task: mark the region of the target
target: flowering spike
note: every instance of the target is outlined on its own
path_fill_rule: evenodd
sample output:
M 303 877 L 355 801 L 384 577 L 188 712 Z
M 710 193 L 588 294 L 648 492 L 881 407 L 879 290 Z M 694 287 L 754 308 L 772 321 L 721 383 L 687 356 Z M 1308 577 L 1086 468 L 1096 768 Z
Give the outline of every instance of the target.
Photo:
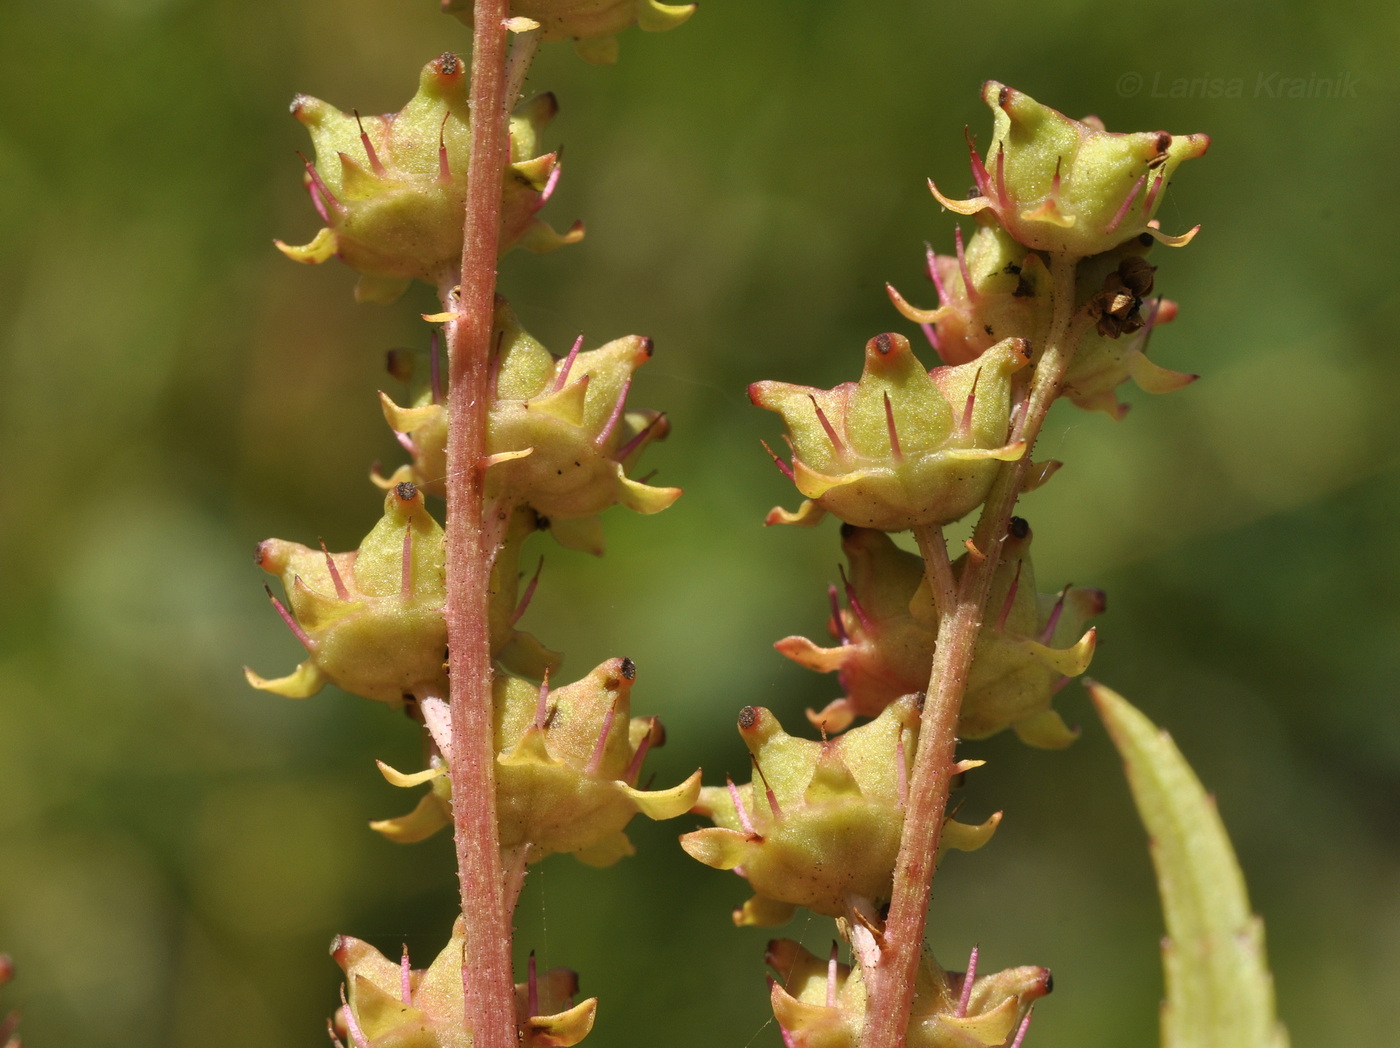
M 552 387 L 552 392 L 558 392 L 566 385 L 574 363 L 584 342 L 584 334 L 578 335 L 569 352 L 559 367 L 557 376 Z

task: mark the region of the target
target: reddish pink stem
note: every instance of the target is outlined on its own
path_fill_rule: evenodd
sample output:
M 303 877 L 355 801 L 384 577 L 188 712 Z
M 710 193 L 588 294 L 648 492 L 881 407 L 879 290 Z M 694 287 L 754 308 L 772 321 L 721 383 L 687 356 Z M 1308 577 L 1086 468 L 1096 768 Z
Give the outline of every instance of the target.
M 483 523 L 489 359 L 491 348 L 503 174 L 509 155 L 506 101 L 507 0 L 476 0 L 471 85 L 472 132 L 459 295 L 454 303 L 449 288 L 444 307 L 458 314 L 447 326 L 449 381 L 447 463 L 447 606 L 452 740 L 451 777 L 457 802 L 453 812 L 464 926 L 464 1020 L 476 1048 L 517 1048 L 511 951 L 511 921 L 503 891 L 504 877 L 497 827 L 491 657 L 489 643 L 488 598 L 493 554 Z
M 957 727 L 975 644 L 985 616 L 992 578 L 1015 504 L 1023 486 L 1032 450 L 1050 406 L 1058 394 L 1080 333 L 1073 312 L 1077 259 L 1053 254 L 1051 264 L 1054 294 L 1052 319 L 1044 350 L 1035 372 L 1022 435 L 1028 445 L 1021 459 L 1002 465 L 971 540 L 983 557 L 968 556 L 950 607 L 940 602 L 940 623 L 933 665 L 912 772 L 904 826 L 880 957 L 874 971 L 866 973 L 869 998 L 860 1048 L 903 1048 L 913 1000 L 938 849 L 955 765 Z M 950 580 L 941 577 L 933 546 L 945 542 L 939 528 L 926 526 L 914 529 L 935 592 Z

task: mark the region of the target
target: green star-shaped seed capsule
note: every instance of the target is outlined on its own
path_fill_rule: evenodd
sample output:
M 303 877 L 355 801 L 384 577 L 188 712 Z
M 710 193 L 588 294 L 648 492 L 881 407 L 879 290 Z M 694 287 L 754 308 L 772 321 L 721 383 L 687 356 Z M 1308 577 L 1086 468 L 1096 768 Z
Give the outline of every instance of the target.
M 357 300 L 394 301 L 414 278 L 441 288 L 452 283 L 461 261 L 470 133 L 467 65 L 449 52 L 424 66 L 417 93 L 399 113 L 362 117 L 302 94 L 293 101 L 292 114 L 310 130 L 316 153 L 315 164 L 306 164 L 306 185 L 325 226 L 309 244 L 294 248 L 279 241 L 277 247 L 296 261 L 315 265 L 335 255 L 362 274 L 356 289 Z M 517 244 L 535 252 L 548 251 L 583 237 L 581 225 L 561 236 L 535 216 L 549 196 L 558 172 L 556 153 L 536 155 L 539 134 L 558 109 L 553 96 L 545 94 L 523 104 L 510 121 L 510 162 L 504 174 L 500 234 L 501 254 Z
M 554 690 L 513 676 L 498 676 L 494 686 L 497 760 L 496 779 L 501 848 L 526 848 L 526 862 L 534 863 L 552 853 L 568 852 L 590 865 L 607 866 L 634 852 L 623 829 L 637 812 L 657 820 L 673 818 L 690 810 L 700 792 L 700 772 L 668 790 L 648 791 L 635 788 L 648 750 L 664 742 L 665 735 L 657 718 L 630 718 L 630 693 L 636 670 L 630 659 L 611 659 L 575 683 Z M 430 781 L 433 787 L 410 815 L 371 824 L 376 830 L 402 843 L 420 840 L 451 823 L 451 791 L 446 764 L 439 759 L 423 772 L 408 776 L 380 764 L 386 778 L 397 786 L 413 786 Z
M 811 524 L 828 512 L 853 525 L 890 531 L 955 521 L 985 500 L 1000 461 L 1015 460 L 1025 452 L 1025 442 L 1009 439 L 1012 375 L 1030 361 L 1029 342 L 1008 339 L 965 366 L 924 369 L 902 334 L 881 334 L 867 343 L 862 378 L 827 390 L 772 381 L 756 382 L 748 388 L 753 403 L 784 416 L 793 455 L 792 467 L 774 458 L 808 500 L 797 513 L 773 510 L 767 522 Z
M 1102 590 L 1069 586 L 1057 594 L 1038 594 L 1030 554 L 1031 531 L 1025 521 L 1014 517 L 991 586 L 988 617 L 978 636 L 957 730 L 961 738 L 983 738 L 1010 727 L 1028 744 L 1051 748 L 1066 746 L 1076 736 L 1050 706 L 1054 695 L 1068 678 L 1085 672 L 1094 651 L 1095 631 L 1082 632 L 1086 621 L 1105 608 Z M 827 732 L 843 731 L 858 717 L 875 717 L 899 696 L 924 689 L 928 683 L 938 631 L 938 615 L 918 557 L 899 549 L 885 533 L 846 526 L 841 535 L 850 566 L 845 608 L 839 606 L 834 588 L 831 634 L 840 643 L 827 649 L 802 636 L 787 637 L 774 646 L 794 661 L 822 673 L 836 672 L 845 694 L 808 718 Z M 953 563 L 955 578 L 962 576 L 966 556 Z
M 920 697 L 910 695 L 891 704 L 877 719 L 838 737 L 818 742 L 789 736 L 769 709 L 748 706 L 739 714 L 739 729 L 753 761 L 754 780 L 745 786 L 705 787 L 694 810 L 717 825 L 684 835 L 680 844 L 693 858 L 714 868 L 734 870 L 746 879 L 756 894 L 733 914 L 739 925 L 777 925 L 789 919 L 799 905 L 829 916 L 846 916 L 868 903 L 878 907 L 889 900 L 907 799 L 907 770 L 912 764 L 918 733 Z M 970 852 L 990 839 L 1001 816 L 997 815 L 976 827 L 947 820 L 940 845 Z
M 442 530 L 424 507 L 423 492 L 405 480 L 389 487 L 383 516 L 357 550 L 336 554 L 280 539 L 268 539 L 257 547 L 257 564 L 282 580 L 288 603 L 272 599 L 282 617 L 307 650 L 308 658 L 290 675 L 270 681 L 247 669 L 246 678 L 255 687 L 293 698 L 309 697 L 331 682 L 345 691 L 398 706 L 404 699 L 447 695 L 444 550 Z M 560 656 L 514 625 L 525 609 L 517 600 L 519 544 L 535 527 L 534 514 L 522 509 L 511 518 L 493 568 L 490 598 L 491 655 L 512 671 L 538 677 L 558 668 Z
M 502 300 L 497 307 L 495 348 L 487 427 L 487 497 L 508 504 L 526 504 L 548 521 L 552 532 L 564 545 L 601 553 L 602 534 L 597 515 L 616 503 L 642 513 L 655 513 L 671 505 L 682 493 L 678 488 L 649 486 L 627 476 L 645 447 L 668 434 L 667 418 L 657 411 L 626 411 L 626 399 L 635 371 L 653 355 L 652 340 L 633 334 L 581 353 L 582 338 L 565 357 L 557 358 L 522 327 Z M 401 407 L 381 393 L 385 417 L 414 455 L 414 465 L 381 483 L 388 484 L 411 477 L 435 493 L 442 493 L 445 473 L 446 412 L 443 389 L 430 386 L 419 391 L 411 407 Z
M 1210 143 L 1207 135 L 1174 136 L 1165 132 L 1110 133 L 1096 116 L 1078 122 L 1002 83 L 987 81 L 981 95 L 994 114 L 994 134 L 985 161 L 972 147 L 972 167 L 979 195 L 966 201 L 950 200 L 929 183 L 941 205 L 965 216 L 989 210 L 1012 237 L 1028 248 L 1080 258 L 1105 252 L 1144 232 L 1172 246 L 1187 243 L 1196 230 L 1179 237 L 1162 235 L 1153 221 L 1169 179 L 1181 161 L 1203 155 Z
M 247 669 L 247 679 L 255 687 L 293 698 L 309 697 L 330 682 L 351 693 L 398 706 L 406 696 L 446 695 L 445 577 L 442 529 L 424 508 L 422 492 L 406 481 L 386 493 L 384 515 L 357 550 L 335 554 L 279 539 L 267 539 L 257 548 L 257 564 L 281 579 L 288 599 L 287 607 L 272 598 L 280 614 L 308 651 L 308 657 L 292 675 L 269 681 Z
M 457 917 L 451 939 L 427 969 L 412 969 L 405 948 L 401 962 L 391 961 L 366 942 L 349 936 L 336 936 L 331 945 L 331 955 L 345 973 L 341 1007 L 331 1023 L 336 1045 L 377 1046 L 400 1048 L 471 1048 L 472 1036 L 463 1026 L 463 918 Z M 521 1048 L 570 1048 L 582 1041 L 592 1028 L 597 1006 L 596 997 L 572 1004 L 579 987 L 576 973 L 559 967 L 537 976 L 532 954 L 525 983 L 515 985 L 515 1010 L 517 1034 Z
M 1031 1005 L 1054 986 L 1048 969 L 1025 965 L 978 978 L 975 969 L 977 954 L 974 949 L 967 972 L 946 972 L 926 953 L 917 973 L 908 1031 L 902 1042 L 909 1048 L 988 1048 L 1005 1045 L 1026 1025 Z M 860 1042 L 867 1006 L 867 995 L 861 970 L 837 962 L 835 948 L 829 959 L 820 959 L 792 940 L 777 940 L 769 943 L 765 961 L 779 976 L 771 982 L 770 999 L 788 1048 L 854 1048 Z
M 892 286 L 887 289 L 898 311 L 922 326 L 943 361 L 954 365 L 971 362 L 1004 337 L 1028 338 L 1033 347 L 1044 345 L 1052 314 L 1049 271 L 1044 256 L 1023 246 L 993 222 L 980 227 L 964 248 L 959 230 L 955 256 L 928 254 L 928 272 L 940 300 L 937 309 L 922 309 L 910 304 Z M 1174 319 L 1177 304 L 1160 298 L 1150 299 L 1154 268 L 1143 260 L 1153 239 L 1143 235 L 1080 263 L 1076 283 L 1076 307 L 1088 308 L 1098 324 L 1083 329 L 1060 394 L 1078 406 L 1120 418 L 1128 411 L 1113 391 L 1129 378 L 1148 393 L 1166 393 L 1189 384 L 1196 377 L 1161 367 L 1146 357 L 1147 340 L 1154 326 Z

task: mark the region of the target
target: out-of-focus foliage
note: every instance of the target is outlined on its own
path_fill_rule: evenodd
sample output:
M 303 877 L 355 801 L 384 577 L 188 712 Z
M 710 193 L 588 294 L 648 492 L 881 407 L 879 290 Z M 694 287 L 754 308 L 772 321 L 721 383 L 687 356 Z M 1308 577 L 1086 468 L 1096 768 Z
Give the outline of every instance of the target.
M 1097 111 L 1109 126 L 1210 132 L 1211 153 L 1179 172 L 1159 213 L 1165 228 L 1205 227 L 1188 251 L 1153 250 L 1158 285 L 1182 310 L 1152 341 L 1153 359 L 1206 377 L 1169 398 L 1138 395 L 1125 422 L 1058 408 L 1041 452 L 1068 465 L 1021 507 L 1037 533 L 1037 575 L 1046 590 L 1071 582 L 1108 590 L 1094 670 L 1168 729 L 1216 795 L 1268 930 L 1282 1016 L 1298 1044 L 1387 1043 L 1391 1022 L 1381 1007 L 1400 978 L 1400 822 L 1399 464 L 1394 450 L 1396 297 L 1389 263 L 1399 216 L 1384 136 L 1400 116 L 1394 60 L 1400 12 L 1381 0 L 1269 7 L 1200 2 L 997 4 L 967 27 L 927 0 L 712 0 L 674 34 L 625 34 L 617 67 L 585 66 L 567 46 L 545 48 L 530 82 L 562 103 L 544 146 L 568 146 L 551 222 L 588 221 L 589 239 L 568 253 L 507 260 L 504 286 L 524 324 L 551 345 L 645 333 L 657 346 L 633 396 L 670 413 L 673 434 L 648 459 L 687 494 L 661 517 L 612 516 L 603 561 L 553 547 L 524 627 L 567 654 L 566 674 L 627 654 L 643 673 L 637 705 L 665 719 L 671 743 L 651 759 L 662 784 L 703 763 L 710 782 L 749 771 L 732 725 L 741 705 L 764 705 L 792 724 L 836 696 L 834 681 L 787 663 L 770 645 L 787 634 L 820 635 L 841 552 L 834 520 L 807 532 L 759 525 L 791 491 L 756 442 L 777 430 L 743 393 L 760 378 L 828 387 L 859 373 L 859 346 L 882 330 L 919 334 L 890 308 L 882 284 L 920 291 L 923 240 L 947 253 L 954 224 L 926 192 L 928 175 L 950 194 L 969 183 L 961 127 L 986 135 L 980 82 L 995 76 L 1074 116 Z M 426 343 L 424 292 L 400 309 L 353 305 L 350 270 L 289 264 L 270 240 L 315 233 L 286 104 L 299 90 L 366 113 L 391 109 L 422 62 L 467 38 L 430 0 L 9 0 L 0 14 L 0 449 L 8 490 L 0 505 L 0 943 L 22 973 L 4 1003 L 24 1007 L 25 1043 L 98 1047 L 320 1044 L 340 973 L 325 951 L 337 931 L 430 957 L 450 931 L 456 889 L 446 839 L 400 848 L 366 828 L 402 803 L 372 763 L 418 766 L 416 734 L 390 709 L 327 691 L 300 704 L 248 690 L 240 666 L 277 666 L 302 654 L 269 609 L 250 552 L 268 534 L 350 549 L 380 513 L 368 465 L 401 461 L 374 394 L 405 394 L 382 370 L 385 348 Z M 1035 1044 L 1109 1048 L 1155 1040 L 1160 923 L 1147 854 L 1112 750 L 1074 684 L 1055 703 L 1086 734 L 1066 752 L 1040 754 L 1001 736 L 965 749 L 991 762 L 964 790 L 963 821 L 1008 813 L 987 849 L 949 858 L 936 891 L 932 944 L 949 963 L 979 941 L 987 970 L 1030 962 L 1054 969 L 1057 992 L 1036 1011 Z M 520 911 L 521 949 L 581 971 L 584 995 L 599 995 L 598 1034 L 612 1045 L 778 1045 L 762 983 L 764 931 L 734 930 L 728 915 L 748 889 L 686 859 L 674 840 L 694 822 L 636 827 L 638 855 L 605 872 L 549 861 L 532 874 Z M 798 920 L 785 932 L 825 955 L 827 928 Z

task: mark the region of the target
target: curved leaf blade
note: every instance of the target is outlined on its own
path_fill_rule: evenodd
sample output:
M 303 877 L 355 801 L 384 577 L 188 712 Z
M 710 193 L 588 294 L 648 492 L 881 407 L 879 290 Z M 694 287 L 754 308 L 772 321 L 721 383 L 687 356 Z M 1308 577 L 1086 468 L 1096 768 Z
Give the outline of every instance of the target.
M 1090 695 L 1122 758 L 1135 804 L 1149 837 L 1167 931 L 1162 947 L 1166 990 L 1161 1019 L 1163 1048 L 1288 1048 L 1287 1032 L 1276 1018 L 1273 983 L 1266 961 L 1262 920 L 1251 913 L 1242 873 L 1215 804 L 1169 735 L 1119 695 L 1097 683 L 1089 683 Z

